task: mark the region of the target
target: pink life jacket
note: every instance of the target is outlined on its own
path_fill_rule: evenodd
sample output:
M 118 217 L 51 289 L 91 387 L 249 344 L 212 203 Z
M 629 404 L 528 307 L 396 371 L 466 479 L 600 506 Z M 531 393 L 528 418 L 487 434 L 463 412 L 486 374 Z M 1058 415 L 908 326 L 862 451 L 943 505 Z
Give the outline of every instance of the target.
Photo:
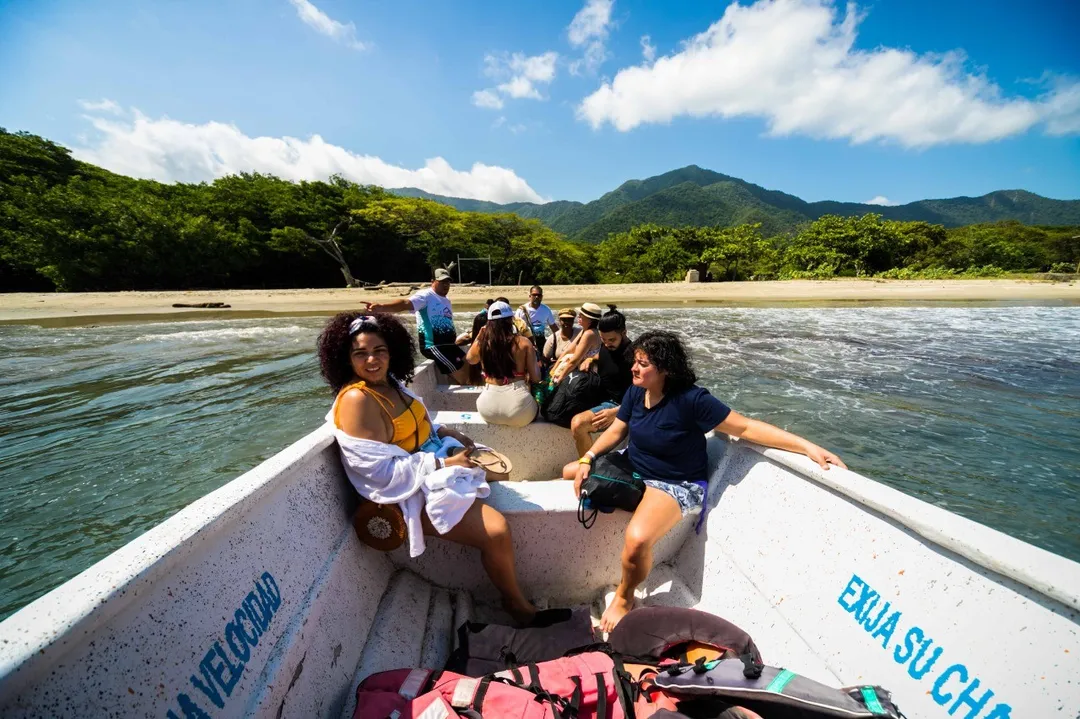
M 604 652 L 592 651 L 539 663 L 530 663 L 499 672 L 490 676 L 524 688 L 540 696 L 554 695 L 562 698 L 579 719 L 624 719 L 632 713 L 633 702 L 630 677 L 626 675 L 620 663 Z
M 491 677 L 473 678 L 449 672 L 439 672 L 422 669 L 403 669 L 379 673 L 366 678 L 357 689 L 357 706 L 352 719 L 444 719 L 461 716 L 470 717 L 484 716 L 511 719 L 561 719 L 565 703 L 557 697 L 543 698 L 528 690 L 495 680 Z

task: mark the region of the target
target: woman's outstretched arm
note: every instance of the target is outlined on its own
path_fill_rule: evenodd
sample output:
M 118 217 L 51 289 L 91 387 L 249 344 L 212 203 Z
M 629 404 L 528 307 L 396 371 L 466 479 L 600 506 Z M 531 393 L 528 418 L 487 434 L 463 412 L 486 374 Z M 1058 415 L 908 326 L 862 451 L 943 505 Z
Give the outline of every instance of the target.
M 803 438 L 767 423 L 746 417 L 732 410 L 727 418 L 715 428 L 715 431 L 744 439 L 762 445 L 805 455 L 827 471 L 832 464 L 845 469 L 848 468 L 837 455 Z

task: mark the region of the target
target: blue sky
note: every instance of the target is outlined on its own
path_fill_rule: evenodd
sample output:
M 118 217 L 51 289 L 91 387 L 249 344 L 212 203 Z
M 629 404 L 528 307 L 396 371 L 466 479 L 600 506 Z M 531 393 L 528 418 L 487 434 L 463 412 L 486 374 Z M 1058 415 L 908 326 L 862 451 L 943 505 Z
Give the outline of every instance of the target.
M 549 0 L 543 3 L 341 0 L 0 0 L 0 127 L 37 133 L 73 148 L 79 157 L 127 174 L 166 180 L 206 180 L 230 172 L 256 170 L 300 180 L 342 173 L 354 180 L 487 199 L 593 199 L 623 183 L 693 163 L 812 200 L 903 202 L 1018 188 L 1061 199 L 1080 199 L 1080 4 L 1072 2 L 881 0 L 856 6 L 809 0 L 761 0 L 738 4 L 633 0 Z

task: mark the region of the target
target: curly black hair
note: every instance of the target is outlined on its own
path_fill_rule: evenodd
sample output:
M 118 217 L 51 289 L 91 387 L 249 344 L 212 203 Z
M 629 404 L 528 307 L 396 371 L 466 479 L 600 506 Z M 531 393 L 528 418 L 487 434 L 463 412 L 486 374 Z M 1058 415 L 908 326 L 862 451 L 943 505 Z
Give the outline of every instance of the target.
M 677 393 L 688 389 L 696 383 L 697 379 L 690 356 L 679 336 L 669 331 L 655 330 L 643 333 L 632 344 L 630 349 L 634 352 L 641 351 L 658 370 L 666 373 L 664 390 L 665 394 Z
M 367 317 L 361 325 L 362 331 L 377 333 L 386 342 L 390 355 L 388 381 L 407 384 L 412 381 L 415 369 L 415 342 L 411 334 L 395 316 L 383 313 L 367 314 L 356 311 L 339 313 L 330 319 L 318 338 L 317 348 L 322 376 L 336 395 L 355 376 L 350 357 L 353 333 L 350 333 L 350 326 L 356 318 Z

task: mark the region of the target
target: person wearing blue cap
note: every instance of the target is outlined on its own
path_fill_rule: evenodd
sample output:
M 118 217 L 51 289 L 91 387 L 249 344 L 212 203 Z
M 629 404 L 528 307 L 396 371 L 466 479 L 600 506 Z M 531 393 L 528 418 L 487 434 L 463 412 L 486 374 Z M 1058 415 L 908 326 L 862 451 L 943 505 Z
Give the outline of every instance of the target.
M 484 390 L 477 399 L 477 411 L 486 423 L 518 427 L 525 426 L 534 420 L 538 411 L 538 406 L 530 391 L 530 383 L 539 382 L 540 377 L 534 344 L 515 330 L 513 311 L 508 303 L 496 300 L 487 310 L 488 322 L 479 332 L 467 354 L 467 361 L 473 365 L 479 364 L 483 370 Z

